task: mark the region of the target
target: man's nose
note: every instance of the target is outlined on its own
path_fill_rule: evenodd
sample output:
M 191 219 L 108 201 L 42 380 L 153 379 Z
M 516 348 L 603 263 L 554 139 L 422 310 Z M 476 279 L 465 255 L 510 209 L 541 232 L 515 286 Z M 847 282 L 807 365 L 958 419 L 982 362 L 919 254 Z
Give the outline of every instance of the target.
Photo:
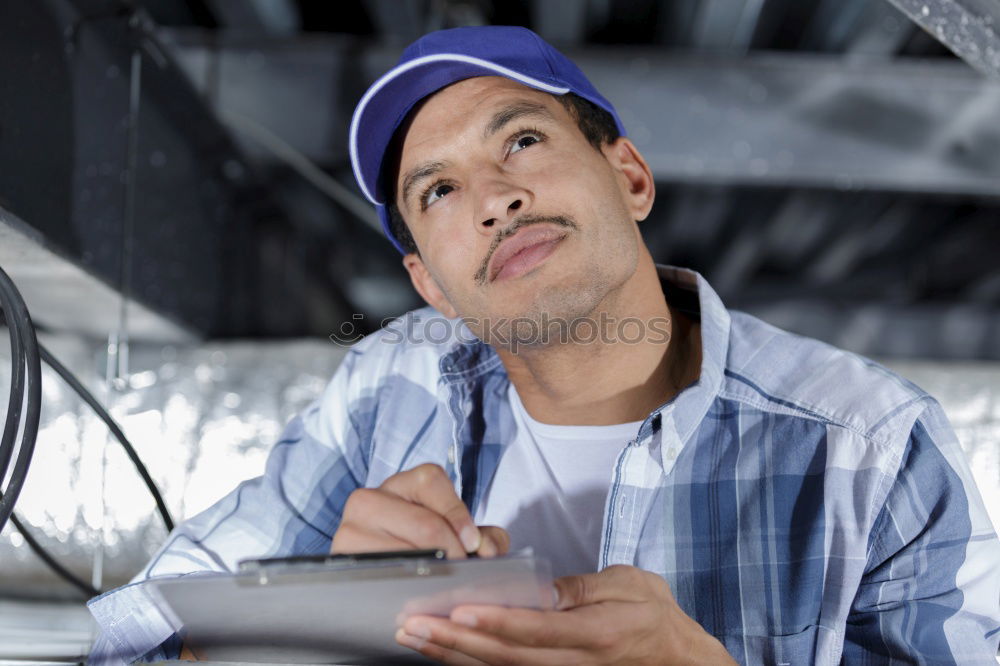
M 510 223 L 517 215 L 526 213 L 530 208 L 533 196 L 527 189 L 505 179 L 495 179 L 483 184 L 480 202 L 474 218 L 477 231 L 488 236 L 495 236 L 498 231 Z

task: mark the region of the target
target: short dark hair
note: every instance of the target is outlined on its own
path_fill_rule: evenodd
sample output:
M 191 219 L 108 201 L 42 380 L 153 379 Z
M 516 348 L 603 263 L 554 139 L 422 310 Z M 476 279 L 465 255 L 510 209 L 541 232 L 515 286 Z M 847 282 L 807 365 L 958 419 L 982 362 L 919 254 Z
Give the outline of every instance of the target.
M 595 104 L 573 93 L 562 95 L 553 95 L 575 119 L 580 130 L 589 143 L 597 150 L 615 141 L 620 135 L 615 119 L 609 112 Z M 395 183 L 397 179 L 402 139 L 409 124 L 409 117 L 400 126 L 393 138 L 387 151 L 382 172 L 382 188 L 386 195 L 386 206 L 389 217 L 391 233 L 407 253 L 420 253 L 396 203 Z

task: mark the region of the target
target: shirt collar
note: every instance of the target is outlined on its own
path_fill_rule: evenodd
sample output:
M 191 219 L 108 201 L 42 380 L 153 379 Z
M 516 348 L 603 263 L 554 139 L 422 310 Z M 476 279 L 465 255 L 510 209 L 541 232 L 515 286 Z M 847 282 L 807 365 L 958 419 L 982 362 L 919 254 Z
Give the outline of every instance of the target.
M 664 265 L 657 265 L 658 274 L 666 289 L 676 288 L 696 295 L 700 319 L 701 348 L 702 356 L 699 379 L 683 390 L 671 400 L 654 410 L 653 415 L 660 413 L 664 428 L 669 424 L 675 432 L 679 445 L 687 442 L 703 419 L 722 388 L 728 354 L 731 318 L 720 298 L 703 276 L 692 270 Z M 663 447 L 661 454 L 667 456 L 667 447 Z M 644 423 L 643 432 L 648 428 Z

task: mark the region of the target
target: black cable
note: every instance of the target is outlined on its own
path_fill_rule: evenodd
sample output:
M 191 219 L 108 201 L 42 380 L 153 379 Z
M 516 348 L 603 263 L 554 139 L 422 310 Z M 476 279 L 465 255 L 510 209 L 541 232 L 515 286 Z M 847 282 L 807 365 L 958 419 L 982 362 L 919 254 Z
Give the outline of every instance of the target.
M 34 340 L 34 330 L 31 326 L 32 340 L 40 357 L 77 393 L 106 425 L 126 452 L 153 498 L 168 532 L 173 530 L 174 522 L 163 498 L 144 464 L 122 430 L 110 415 L 96 399 L 76 378 L 72 373 L 41 344 Z M 11 317 L 6 317 L 11 334 L 13 364 L 11 398 L 4 430 L 0 458 L 0 479 L 6 473 L 7 461 L 11 456 L 14 448 L 11 442 L 16 435 L 23 398 L 23 370 L 25 362 L 16 360 L 23 358 L 23 347 L 20 342 L 26 328 L 30 327 L 30 320 L 26 320 L 27 327 L 15 327 Z M 5 313 L 14 309 L 7 304 L 13 302 L 6 288 L 14 286 L 7 277 L 7 285 L 0 283 L 0 299 Z
M 25 480 L 37 437 L 40 416 L 41 382 L 40 359 L 44 359 L 91 408 L 106 425 L 124 449 L 155 500 L 159 512 L 169 532 L 173 529 L 174 524 L 162 496 L 135 450 L 118 425 L 88 390 L 46 349 L 37 340 L 29 313 L 14 283 L 4 271 L 0 268 L 0 314 L 9 331 L 12 365 L 11 388 L 8 410 L 0 445 L 0 482 L 6 475 L 15 449 L 14 440 L 19 429 L 22 406 L 24 402 L 24 381 L 26 368 L 28 383 L 27 413 L 18 453 L 6 491 L 0 492 L 0 530 L 9 519 L 25 540 L 31 550 L 56 574 L 88 596 L 96 596 L 101 592 L 82 580 L 60 564 L 39 544 L 13 511 L 14 506 Z
M 173 530 L 174 524 L 162 496 L 134 448 L 130 443 L 123 432 L 110 415 L 96 399 L 40 342 L 38 346 L 42 359 L 59 374 L 62 379 L 83 399 L 106 425 L 124 449 L 152 495 L 168 532 Z
M 21 522 L 16 514 L 12 513 L 9 520 L 20 533 L 31 550 L 55 573 L 67 582 L 76 587 L 88 597 L 98 596 L 101 592 L 78 577 L 64 567 L 49 554 L 34 538 Z
M 8 326 L 11 349 L 11 369 L 12 373 L 7 415 L 2 436 L 0 440 L 0 481 L 5 478 L 8 467 L 14 448 L 14 441 L 20 425 L 20 418 L 24 397 L 24 354 L 21 343 L 21 338 L 18 330 Z M 10 301 L 5 290 L 0 289 L 0 316 L 10 308 Z
M 20 338 L 20 348 L 12 361 L 14 368 L 23 367 L 27 370 L 27 405 L 18 453 L 6 487 L 0 495 L 0 530 L 6 523 L 23 486 L 34 449 L 39 425 L 41 401 L 41 374 L 39 353 L 34 328 L 24 302 L 10 277 L 0 268 L 0 300 L 12 339 Z M 13 437 L 8 438 L 6 427 L 2 443 L 11 447 Z M 12 455 L 12 448 L 1 455 L 8 463 Z

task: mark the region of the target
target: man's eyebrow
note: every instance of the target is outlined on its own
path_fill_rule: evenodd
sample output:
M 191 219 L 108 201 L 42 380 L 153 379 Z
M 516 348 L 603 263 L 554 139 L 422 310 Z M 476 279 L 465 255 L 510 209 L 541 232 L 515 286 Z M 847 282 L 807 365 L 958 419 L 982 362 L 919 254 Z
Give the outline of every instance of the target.
M 554 116 L 547 107 L 540 103 L 528 101 L 518 101 L 503 108 L 494 114 L 483 130 L 483 139 L 488 138 L 496 133 L 509 123 L 517 119 L 527 116 L 534 116 L 541 117 L 547 120 L 555 120 Z
M 434 175 L 448 166 L 444 162 L 436 161 L 421 164 L 408 171 L 403 180 L 402 187 L 402 199 L 404 203 L 408 200 L 411 192 L 415 185 L 420 181 Z

